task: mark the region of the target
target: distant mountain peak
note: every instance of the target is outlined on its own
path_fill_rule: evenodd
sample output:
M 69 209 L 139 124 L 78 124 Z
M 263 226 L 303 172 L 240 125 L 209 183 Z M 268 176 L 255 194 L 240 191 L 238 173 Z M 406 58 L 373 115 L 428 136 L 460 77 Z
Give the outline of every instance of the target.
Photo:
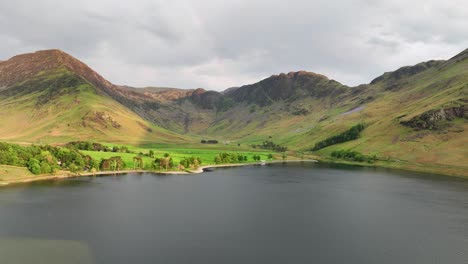
M 14 56 L 5 62 L 20 62 L 39 63 L 37 62 L 48 63 L 70 61 L 77 61 L 77 59 L 63 51 L 58 49 L 50 49 L 46 50 L 41 50 L 30 53 L 20 54 Z
M 10 86 L 33 77 L 42 72 L 47 72 L 54 71 L 61 68 L 65 68 L 86 80 L 90 82 L 94 85 L 104 90 L 112 89 L 113 85 L 92 69 L 87 65 L 76 58 L 61 50 L 57 49 L 51 49 L 47 50 L 41 50 L 31 53 L 22 54 L 14 56 L 6 61 L 3 61 L 0 65 L 0 87 L 5 86 Z
M 412 66 L 405 66 L 391 72 L 386 72 L 382 75 L 372 80 L 370 84 L 377 84 L 375 83 L 386 81 L 390 83 L 393 83 L 404 78 L 415 75 L 422 72 L 434 67 L 440 65 L 446 61 L 440 60 L 429 60 L 431 61 L 422 62 Z
M 335 96 L 343 92 L 347 87 L 323 75 L 312 72 L 302 71 L 294 71 L 296 72 L 282 73 L 277 75 L 273 75 L 259 82 L 253 84 L 247 85 L 231 90 L 225 94 L 230 97 L 239 102 L 245 102 L 254 103 L 262 106 L 270 104 L 276 101 L 303 97 L 308 96 L 319 98 L 330 96 Z
M 301 77 L 315 78 L 326 79 L 328 80 L 329 78 L 327 76 L 320 74 L 312 72 L 306 71 L 300 70 L 302 71 L 292 71 L 288 73 L 282 73 L 275 75 L 273 75 L 269 78 L 282 78 L 295 79 Z
M 206 90 L 202 88 L 198 88 L 194 90 L 192 94 L 193 95 L 198 95 L 202 94 L 206 92 Z

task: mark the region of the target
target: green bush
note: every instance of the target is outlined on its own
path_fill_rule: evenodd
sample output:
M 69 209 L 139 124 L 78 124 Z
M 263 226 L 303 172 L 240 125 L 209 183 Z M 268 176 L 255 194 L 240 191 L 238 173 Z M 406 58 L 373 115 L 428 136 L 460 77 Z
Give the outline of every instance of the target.
M 30 159 L 29 160 L 27 166 L 30 171 L 34 174 L 37 174 L 35 175 L 41 174 L 41 167 L 38 160 L 33 158 L 32 158 Z
M 365 155 L 356 151 L 346 150 L 336 150 L 331 153 L 331 157 L 347 160 L 361 162 L 363 162 L 373 163 L 377 160 L 376 155 L 371 156 Z
M 267 149 L 278 152 L 283 152 L 287 151 L 287 147 L 277 144 L 270 140 L 266 140 L 261 143 L 263 144 L 253 145 L 251 146 L 255 148 L 257 148 L 258 147 L 262 149 Z

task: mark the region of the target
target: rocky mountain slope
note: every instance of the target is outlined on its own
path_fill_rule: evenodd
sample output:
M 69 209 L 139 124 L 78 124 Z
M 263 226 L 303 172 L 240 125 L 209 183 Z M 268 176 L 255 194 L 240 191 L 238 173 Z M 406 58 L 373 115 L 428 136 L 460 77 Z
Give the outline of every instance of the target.
M 48 50 L 27 54 L 19 55 L 0 63 L 0 114 L 2 118 L 0 124 L 0 140 L 31 142 L 64 142 L 77 139 L 90 139 L 106 141 L 138 142 L 142 141 L 181 142 L 186 138 L 161 128 L 145 120 L 113 98 L 119 89 L 80 61 L 59 50 Z

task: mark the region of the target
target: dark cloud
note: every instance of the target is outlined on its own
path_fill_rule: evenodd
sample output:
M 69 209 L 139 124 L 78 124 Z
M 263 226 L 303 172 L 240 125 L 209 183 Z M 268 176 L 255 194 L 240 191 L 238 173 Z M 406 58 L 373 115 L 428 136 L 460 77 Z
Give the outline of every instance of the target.
M 175 0 L 171 1 L 153 0 L 118 1 L 106 0 L 83 0 L 74 2 L 54 0 L 31 1 L 18 0 L 0 2 L 0 59 L 5 59 L 19 53 L 28 52 L 39 49 L 60 48 L 83 60 L 114 83 L 142 86 L 167 86 L 187 88 L 202 87 L 219 90 L 252 82 L 282 72 L 305 70 L 321 73 L 348 85 L 354 85 L 368 82 L 385 71 L 426 60 L 448 58 L 468 47 L 466 20 L 468 16 L 468 4 L 458 0 L 451 1 L 419 0 L 409 2 L 401 0 L 388 1 L 350 0 L 346 1 L 306 0 L 274 1 L 258 0 L 228 0 L 224 1 L 208 0 Z

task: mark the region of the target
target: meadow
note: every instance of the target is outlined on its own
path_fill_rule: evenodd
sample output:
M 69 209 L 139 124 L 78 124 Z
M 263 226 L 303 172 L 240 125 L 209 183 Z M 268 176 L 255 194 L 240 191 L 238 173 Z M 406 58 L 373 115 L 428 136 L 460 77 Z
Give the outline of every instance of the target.
M 230 153 L 238 155 L 247 156 L 247 162 L 254 162 L 253 156 L 258 154 L 261 158 L 261 160 L 268 160 L 268 155 L 273 154 L 274 159 L 279 157 L 274 152 L 262 150 L 257 151 L 250 148 L 231 145 L 227 146 L 221 144 L 213 145 L 205 145 L 196 147 L 197 143 L 190 146 L 170 145 L 155 145 L 132 146 L 130 145 L 123 145 L 128 148 L 131 153 L 94 151 L 87 151 L 81 150 L 82 153 L 89 156 L 98 161 L 102 159 L 107 159 L 116 156 L 120 156 L 125 163 L 128 169 L 133 169 L 133 158 L 137 156 L 141 156 L 144 163 L 145 169 L 150 169 L 150 165 L 154 160 L 156 158 L 160 158 L 167 154 L 172 158 L 175 164 L 179 164 L 181 159 L 191 157 L 199 157 L 202 161 L 202 165 L 211 165 L 215 164 L 214 158 L 221 153 Z M 110 147 L 115 146 L 123 147 L 118 145 L 107 143 L 102 144 Z M 151 149 L 154 153 L 154 158 L 148 156 Z

